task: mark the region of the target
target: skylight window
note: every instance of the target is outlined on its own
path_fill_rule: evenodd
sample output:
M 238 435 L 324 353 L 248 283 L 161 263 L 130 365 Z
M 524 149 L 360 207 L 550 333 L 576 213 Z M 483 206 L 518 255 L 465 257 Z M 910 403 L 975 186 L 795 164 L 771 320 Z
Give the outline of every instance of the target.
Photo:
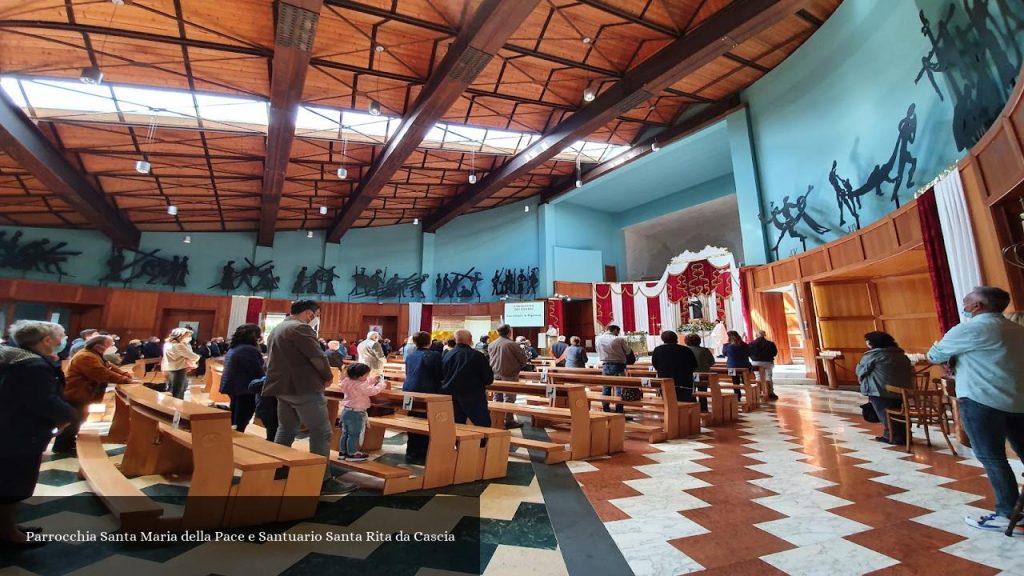
M 233 97 L 226 97 L 201 94 L 196 94 L 196 100 L 198 104 L 200 117 L 206 120 L 234 123 L 255 124 L 265 125 L 269 123 L 268 114 L 268 103 L 263 101 Z
M 29 101 L 34 109 L 66 110 L 101 114 L 106 113 L 116 113 L 117 109 L 111 97 L 110 89 L 105 86 L 91 86 L 75 81 L 47 80 L 24 80 L 21 84 Z
M 74 80 L 2 76 L 0 86 L 19 107 L 31 109 L 37 117 L 58 118 L 103 122 L 151 120 L 158 126 L 197 126 L 199 118 L 210 122 L 214 129 L 267 132 L 269 121 L 269 103 L 258 98 L 192 93 L 186 91 L 118 85 L 86 85 Z M 344 137 L 354 142 L 381 144 L 394 135 L 401 123 L 401 118 L 371 115 L 364 112 L 316 106 L 300 106 L 297 112 L 296 133 L 300 137 L 336 140 Z M 428 131 L 422 146 L 465 152 L 475 150 L 482 153 L 511 155 L 523 152 L 542 138 L 539 134 L 439 122 Z M 619 156 L 631 147 L 579 140 L 560 152 L 554 159 L 561 161 L 603 162 Z M 117 117 L 119 111 L 125 118 Z

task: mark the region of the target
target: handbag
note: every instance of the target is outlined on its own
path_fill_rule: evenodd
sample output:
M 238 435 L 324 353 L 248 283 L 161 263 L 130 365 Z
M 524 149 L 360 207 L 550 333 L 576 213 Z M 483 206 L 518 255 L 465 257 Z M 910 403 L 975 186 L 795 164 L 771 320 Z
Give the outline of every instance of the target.
M 642 391 L 638 388 L 622 388 L 621 399 L 624 401 L 639 401 L 643 399 Z

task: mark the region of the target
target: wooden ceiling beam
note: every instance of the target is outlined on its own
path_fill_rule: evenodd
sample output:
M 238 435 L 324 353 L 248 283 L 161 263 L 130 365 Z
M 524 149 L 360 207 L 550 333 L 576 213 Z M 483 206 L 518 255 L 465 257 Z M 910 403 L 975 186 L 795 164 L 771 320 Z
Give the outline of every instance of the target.
M 701 111 L 662 131 L 639 142 L 629 150 L 614 158 L 596 165 L 583 173 L 583 179 L 589 182 L 626 165 L 641 157 L 654 152 L 651 146 L 656 143 L 661 147 L 666 146 L 723 119 L 727 115 L 742 107 L 738 97 L 734 95 L 726 101 L 706 106 Z M 541 202 L 550 202 L 574 190 L 576 176 L 563 177 L 541 193 Z
M 485 177 L 427 219 L 424 223 L 424 231 L 433 232 L 558 154 L 566 147 L 603 126 L 620 114 L 635 107 L 676 82 L 727 53 L 736 46 L 755 36 L 803 8 L 810 0 L 734 0 L 685 36 L 676 40 L 637 66 L 594 100 L 551 130 L 531 146 Z
M 540 0 L 484 0 L 449 49 L 436 71 L 432 74 L 413 107 L 387 142 L 382 153 L 377 157 L 330 227 L 327 236 L 329 241 L 338 242 L 419 146 L 427 134 L 459 98 L 531 12 Z
M 272 246 L 283 187 L 295 133 L 296 120 L 315 37 L 323 0 L 279 0 L 276 4 L 276 19 L 275 46 L 272 68 L 269 121 L 264 172 L 260 221 L 257 237 L 258 244 L 262 246 Z
M 110 238 L 115 245 L 121 247 L 138 247 L 140 233 L 133 223 L 109 201 L 107 197 L 74 168 L 53 143 L 46 139 L 39 129 L 9 97 L 0 89 L 0 148 L 31 173 L 58 197 L 87 219 L 100 231 Z

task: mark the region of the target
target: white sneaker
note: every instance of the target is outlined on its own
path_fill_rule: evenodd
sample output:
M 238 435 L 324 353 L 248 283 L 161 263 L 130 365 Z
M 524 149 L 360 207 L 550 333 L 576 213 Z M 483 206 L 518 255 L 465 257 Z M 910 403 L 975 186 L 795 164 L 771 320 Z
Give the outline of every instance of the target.
M 980 516 L 965 516 L 964 520 L 967 525 L 982 530 L 998 532 L 1005 532 L 1009 524 L 1009 518 L 993 513 Z M 1024 534 L 1024 525 L 1017 524 L 1014 530 L 1014 534 Z

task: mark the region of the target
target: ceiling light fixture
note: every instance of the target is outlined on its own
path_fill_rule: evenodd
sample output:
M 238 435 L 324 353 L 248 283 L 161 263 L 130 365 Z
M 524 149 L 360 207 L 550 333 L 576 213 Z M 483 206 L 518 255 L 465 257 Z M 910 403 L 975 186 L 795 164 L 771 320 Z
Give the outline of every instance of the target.
M 581 188 L 583 185 L 581 170 L 581 164 L 579 155 L 577 155 L 576 162 L 576 173 L 575 188 Z
M 347 160 L 347 135 L 343 131 L 344 127 L 343 123 L 344 117 L 344 113 L 342 112 L 340 117 L 340 121 L 338 126 L 339 138 L 343 141 L 343 146 L 341 162 L 342 166 L 337 169 L 336 174 L 339 179 L 346 179 L 348 175 L 348 172 L 344 165 Z
M 348 174 L 348 173 L 347 169 L 343 167 L 339 167 L 337 170 L 337 176 L 338 178 L 343 180 L 347 178 Z
M 413 224 L 415 225 L 419 225 L 419 220 L 418 218 L 414 218 L 413 220 Z
M 153 110 L 151 108 L 151 115 L 146 137 L 145 144 L 148 147 L 152 142 L 156 127 L 155 115 L 152 114 Z M 135 162 L 135 171 L 142 174 L 150 174 L 152 166 L 150 162 L 144 158 Z
M 104 74 L 98 66 L 90 66 L 88 67 L 82 68 L 79 80 L 83 83 L 89 85 L 101 85 Z
M 524 207 L 524 211 L 525 213 L 529 213 L 530 209 L 530 207 L 529 205 L 525 205 Z
M 368 109 L 369 114 L 373 116 L 379 116 L 381 113 L 381 103 L 375 99 L 371 99 Z M 374 47 L 375 52 L 379 55 L 382 63 L 385 47 L 382 45 L 379 44 Z M 379 93 L 379 75 L 376 78 L 375 94 Z
M 475 150 L 471 150 L 471 172 L 468 178 L 468 182 L 471 184 L 475 184 L 477 181 L 477 177 L 475 173 Z
M 656 152 L 656 151 L 660 150 L 660 147 L 656 141 L 652 142 L 651 147 L 650 147 L 652 152 Z
M 176 205 L 169 205 L 167 208 L 167 214 L 174 216 L 178 215 L 178 209 Z
M 313 231 L 307 231 L 306 237 L 311 239 L 312 238 L 314 237 Z
M 328 208 L 325 206 L 321 206 L 319 209 L 319 213 L 322 215 L 327 215 L 328 211 Z
M 596 91 L 592 84 L 588 84 L 588 86 L 584 89 L 583 94 L 583 100 L 587 102 L 592 102 L 596 97 Z
M 151 163 L 145 160 L 138 160 L 135 164 L 135 169 L 137 173 L 144 174 L 149 174 L 151 170 Z
M 185 235 L 182 243 L 191 244 L 192 240 L 190 235 Z
M 581 39 L 584 44 L 591 44 L 592 42 L 592 38 L 588 36 L 585 36 Z

